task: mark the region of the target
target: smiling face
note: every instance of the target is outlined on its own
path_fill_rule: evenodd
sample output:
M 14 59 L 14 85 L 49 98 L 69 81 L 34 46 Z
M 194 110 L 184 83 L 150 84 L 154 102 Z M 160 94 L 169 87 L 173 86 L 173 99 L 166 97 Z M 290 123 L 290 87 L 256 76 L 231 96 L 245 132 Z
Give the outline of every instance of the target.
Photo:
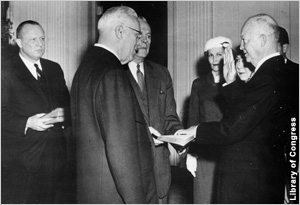
M 250 69 L 244 66 L 243 57 L 242 59 L 241 55 L 237 55 L 236 60 L 236 67 L 237 73 L 239 77 L 242 81 L 246 81 L 250 78 L 252 71 L 251 73 Z
M 149 54 L 151 42 L 151 29 L 148 23 L 143 20 L 139 18 L 140 25 L 142 34 L 138 41 L 136 50 L 135 59 L 142 59 L 146 57 Z
M 40 59 L 43 55 L 45 51 L 45 36 L 44 31 L 41 26 L 37 25 L 35 25 L 27 24 L 23 26 L 19 39 L 15 39 L 20 49 L 20 52 L 22 56 L 32 62 L 35 62 Z
M 211 68 L 214 72 L 218 72 L 220 68 L 220 63 L 224 56 L 224 48 L 222 47 L 215 47 L 217 48 L 212 48 L 207 51 L 208 56 L 208 60 L 211 66 Z

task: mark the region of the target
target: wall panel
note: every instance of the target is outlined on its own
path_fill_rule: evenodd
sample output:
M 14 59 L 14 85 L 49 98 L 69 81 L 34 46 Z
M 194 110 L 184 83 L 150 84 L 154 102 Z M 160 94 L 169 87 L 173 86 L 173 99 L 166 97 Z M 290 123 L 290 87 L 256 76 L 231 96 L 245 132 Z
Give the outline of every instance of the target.
M 189 98 L 191 87 L 191 83 L 196 75 L 196 66 L 199 59 L 203 52 L 206 40 L 211 36 L 212 30 L 211 16 L 212 4 L 211 2 L 168 2 L 168 67 L 173 78 L 175 97 L 177 104 L 177 112 L 181 120 L 186 124 L 185 119 L 186 119 L 187 109 L 189 102 Z M 175 165 L 179 163 L 179 157 L 173 149 L 171 149 L 171 164 Z

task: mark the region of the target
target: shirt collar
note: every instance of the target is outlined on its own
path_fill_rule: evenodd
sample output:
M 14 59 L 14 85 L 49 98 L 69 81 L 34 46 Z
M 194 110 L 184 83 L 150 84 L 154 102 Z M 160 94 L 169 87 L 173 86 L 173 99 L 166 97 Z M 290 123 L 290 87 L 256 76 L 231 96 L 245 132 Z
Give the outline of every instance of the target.
M 128 63 L 128 66 L 131 73 L 135 80 L 138 81 L 137 78 L 137 71 L 136 73 L 137 69 L 137 63 L 133 61 L 132 61 Z M 140 66 L 140 70 L 145 76 L 144 71 L 144 66 L 142 61 L 141 63 L 139 63 Z
M 278 52 L 271 54 L 261 59 L 258 63 L 255 69 L 254 73 L 257 72 L 257 71 L 264 62 L 273 57 L 278 56 L 281 54 Z
M 33 63 L 24 57 L 23 57 L 21 53 L 19 53 L 19 55 L 22 60 L 27 67 L 30 67 L 35 65 L 33 64 L 38 64 L 39 67 L 42 71 L 42 65 L 41 67 L 40 59 L 37 61 Z
M 275 53 L 271 54 L 261 59 L 258 63 L 254 71 L 254 72 L 251 73 L 251 75 L 246 82 L 249 82 L 261 66 L 264 62 L 273 57 L 278 56 L 281 54 L 278 52 Z
M 115 55 L 120 62 L 120 60 L 118 56 L 113 50 L 106 46 L 102 44 L 98 43 L 94 44 L 95 46 L 103 48 L 107 50 Z
M 22 56 L 20 52 L 19 55 L 21 59 L 24 63 L 27 68 L 36 79 L 37 79 L 37 75 L 36 68 L 34 65 L 34 64 L 38 64 L 39 67 L 42 71 L 42 67 L 40 61 L 41 60 L 39 60 L 34 63 L 33 63 Z
M 128 65 L 130 69 L 134 69 L 135 72 L 137 69 L 137 63 L 133 61 L 132 61 L 128 63 Z M 140 70 L 144 75 L 144 69 L 143 62 L 142 62 L 138 64 L 140 65 Z

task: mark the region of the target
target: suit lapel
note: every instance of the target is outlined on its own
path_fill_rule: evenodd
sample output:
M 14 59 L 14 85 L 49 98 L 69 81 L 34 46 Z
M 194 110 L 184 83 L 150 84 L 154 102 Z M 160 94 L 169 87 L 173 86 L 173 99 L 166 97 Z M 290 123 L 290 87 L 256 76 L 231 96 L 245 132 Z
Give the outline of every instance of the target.
M 16 75 L 20 78 L 22 82 L 32 88 L 32 90 L 39 94 L 47 103 L 47 96 L 45 96 L 45 95 L 37 81 L 33 76 L 19 56 L 18 54 L 17 56 L 14 60 L 14 67 Z
M 157 99 L 159 99 L 160 85 L 161 87 L 160 80 L 160 76 L 157 76 L 157 73 L 154 72 L 154 68 L 146 61 L 144 61 L 145 80 L 147 90 L 148 100 L 148 106 L 152 108 L 150 109 L 156 110 L 156 108 L 158 105 Z M 151 111 L 149 114 L 149 121 L 150 123 L 151 115 Z M 150 96 L 152 97 L 149 97 Z
M 147 112 L 148 114 L 148 112 L 142 101 L 142 94 L 140 90 L 139 86 L 136 81 L 132 75 L 130 70 L 128 66 L 128 63 L 126 66 L 126 73 L 129 79 L 133 89 L 136 96 L 142 112 L 145 119 L 148 125 L 150 121 L 149 120 Z
M 126 64 L 126 73 L 129 79 L 133 89 L 136 96 L 141 110 L 148 127 L 150 126 L 150 119 L 148 116 L 151 115 L 150 114 L 145 106 L 142 100 L 142 94 L 140 90 L 140 88 L 138 84 L 132 75 L 132 74 L 129 68 L 128 64 Z M 153 151 L 153 158 L 155 158 L 155 144 L 149 129 L 147 129 L 148 135 Z M 146 84 L 147 90 L 147 94 L 148 92 L 148 88 L 152 87 L 149 85 L 147 85 L 147 77 L 145 77 Z M 144 63 L 145 74 L 147 69 L 146 70 L 145 65 Z M 151 100 L 148 100 L 148 103 L 150 103 Z M 147 76 L 147 74 L 144 75 Z M 152 79 L 152 77 L 149 78 Z
M 283 56 L 275 56 L 265 61 L 257 71 L 252 78 L 254 79 L 263 74 L 271 74 L 276 72 L 280 72 L 281 67 L 284 66 L 284 61 L 282 57 Z M 250 83 L 252 79 L 250 79 L 249 83 Z
M 41 64 L 43 69 L 43 77 L 44 75 L 47 90 L 47 94 L 49 95 L 46 96 L 49 101 L 51 107 L 53 106 L 52 99 L 52 91 L 49 81 L 50 83 L 51 78 L 50 77 L 52 74 L 51 69 L 48 65 L 44 59 L 40 59 Z

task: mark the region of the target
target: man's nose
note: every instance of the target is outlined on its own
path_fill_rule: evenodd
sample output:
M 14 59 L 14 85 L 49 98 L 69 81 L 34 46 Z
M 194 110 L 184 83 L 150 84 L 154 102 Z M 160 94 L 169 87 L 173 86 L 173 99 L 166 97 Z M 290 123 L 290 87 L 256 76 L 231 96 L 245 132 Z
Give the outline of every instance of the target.
M 43 44 L 43 40 L 39 39 L 37 41 L 37 46 L 42 46 Z
M 240 45 L 240 50 L 243 50 L 244 49 L 244 45 L 243 40 Z
M 141 38 L 141 41 L 144 43 L 148 42 L 147 41 L 147 37 L 143 35 Z
M 237 62 L 236 65 L 237 70 L 240 70 L 241 68 L 241 62 Z
M 222 58 L 220 58 L 217 56 L 213 56 L 213 62 L 215 63 L 219 63 L 221 59 Z

